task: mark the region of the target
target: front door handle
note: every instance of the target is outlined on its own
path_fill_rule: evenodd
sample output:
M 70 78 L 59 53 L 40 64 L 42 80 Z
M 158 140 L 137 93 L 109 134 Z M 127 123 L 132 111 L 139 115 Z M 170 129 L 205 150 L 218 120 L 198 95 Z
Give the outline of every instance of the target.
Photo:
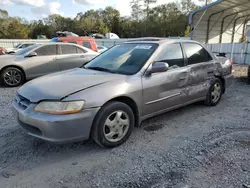
M 208 71 L 207 74 L 209 74 L 209 75 L 214 73 L 214 71 Z
M 56 57 L 54 58 L 52 59 L 54 60 L 58 60 L 58 58 Z

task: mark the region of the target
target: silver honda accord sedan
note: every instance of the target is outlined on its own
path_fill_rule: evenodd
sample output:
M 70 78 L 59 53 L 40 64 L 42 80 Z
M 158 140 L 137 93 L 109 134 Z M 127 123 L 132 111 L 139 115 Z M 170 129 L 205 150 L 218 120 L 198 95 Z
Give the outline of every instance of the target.
M 21 50 L 11 55 L 2 55 L 0 58 L 0 81 L 3 85 L 7 86 L 12 87 L 18 86 L 22 84 L 27 80 L 35 78 L 48 74 L 61 71 L 78 67 L 89 61 L 100 54 L 89 49 L 75 44 L 67 43 L 50 43 L 46 44 L 35 44 Z
M 134 127 L 140 125 L 141 121 L 154 116 L 198 101 L 204 101 L 206 105 L 214 106 L 218 104 L 223 94 L 232 81 L 231 68 L 231 64 L 228 59 L 221 61 L 203 46 L 197 42 L 186 40 L 173 40 L 157 38 L 143 38 L 132 40 L 114 47 L 95 58 L 82 68 L 78 68 L 38 78 L 27 83 L 19 89 L 16 96 L 13 101 L 14 113 L 17 120 L 21 127 L 30 135 L 48 141 L 58 143 L 72 142 L 84 140 L 91 138 L 98 144 L 103 147 L 114 147 L 122 144 L 128 139 Z

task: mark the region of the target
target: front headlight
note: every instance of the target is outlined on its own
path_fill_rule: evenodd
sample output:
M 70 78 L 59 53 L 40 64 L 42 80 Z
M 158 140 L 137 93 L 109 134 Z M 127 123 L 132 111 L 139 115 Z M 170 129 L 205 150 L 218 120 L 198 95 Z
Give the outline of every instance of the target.
M 60 114 L 58 115 L 65 114 L 72 114 L 77 113 L 81 111 L 85 103 L 84 101 L 76 101 L 64 102 L 42 101 L 44 102 L 40 102 L 35 108 L 35 111 L 43 113 L 54 114 Z

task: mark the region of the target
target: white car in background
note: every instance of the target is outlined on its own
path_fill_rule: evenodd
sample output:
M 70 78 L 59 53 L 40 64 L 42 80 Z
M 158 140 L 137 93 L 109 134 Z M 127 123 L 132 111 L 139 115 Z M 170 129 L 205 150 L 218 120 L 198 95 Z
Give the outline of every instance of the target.
M 16 45 L 12 48 L 6 48 L 6 53 L 8 54 L 12 54 L 17 52 L 30 46 L 36 44 L 34 43 L 20 43 Z
M 102 53 L 106 51 L 107 49 L 108 51 L 108 48 L 104 46 L 99 46 L 98 44 L 97 48 L 99 53 Z

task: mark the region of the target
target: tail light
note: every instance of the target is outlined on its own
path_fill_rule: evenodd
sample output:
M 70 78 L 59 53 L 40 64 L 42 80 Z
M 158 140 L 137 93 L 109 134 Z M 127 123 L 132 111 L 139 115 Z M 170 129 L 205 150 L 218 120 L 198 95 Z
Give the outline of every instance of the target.
M 230 73 L 234 72 L 233 71 L 233 66 L 235 63 L 234 59 L 233 58 L 231 62 L 229 59 L 230 63 Z

